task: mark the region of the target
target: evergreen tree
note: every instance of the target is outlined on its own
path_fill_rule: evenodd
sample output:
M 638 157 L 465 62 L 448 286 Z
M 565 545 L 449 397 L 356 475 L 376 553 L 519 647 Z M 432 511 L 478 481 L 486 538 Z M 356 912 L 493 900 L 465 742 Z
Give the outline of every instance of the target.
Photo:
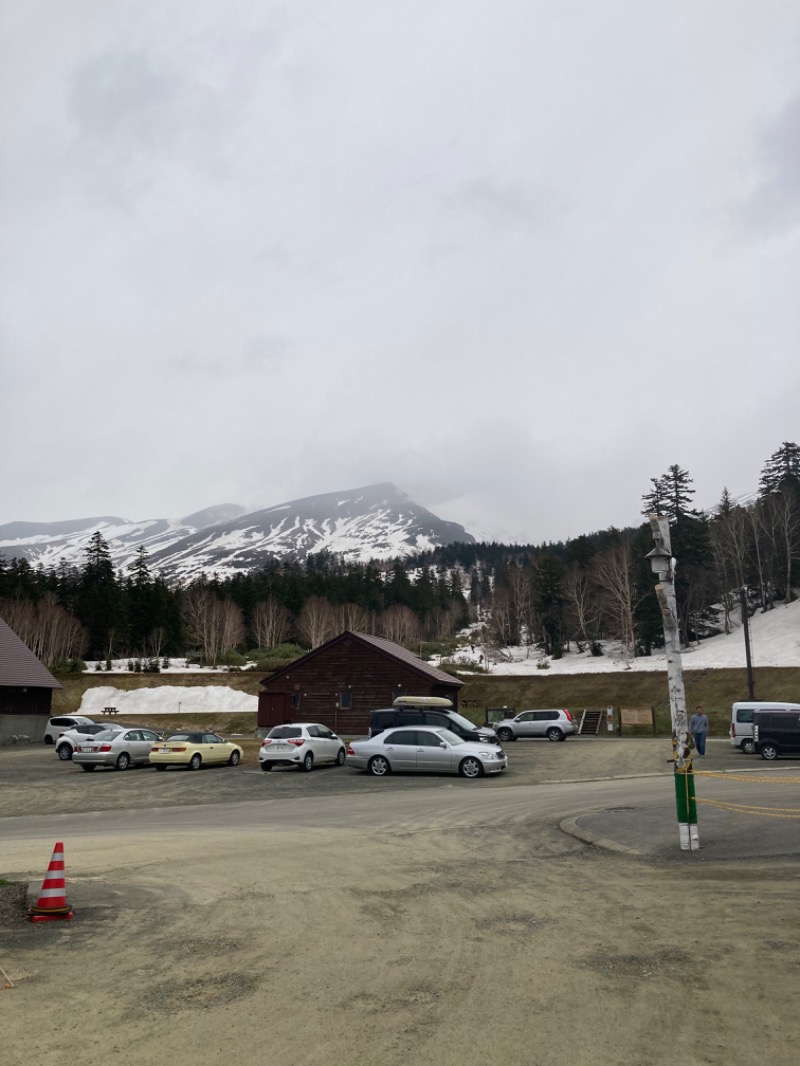
M 653 513 L 668 517 L 672 523 L 685 514 L 696 514 L 689 506 L 696 490 L 691 487 L 693 483 L 687 471 L 680 468 L 677 464 L 672 464 L 664 475 L 658 478 L 651 478 L 652 490 L 641 498 L 644 504 L 642 513 L 646 515 Z
M 85 551 L 86 558 L 77 599 L 77 613 L 87 631 L 89 640 L 88 657 L 95 659 L 105 659 L 109 654 L 111 642 L 124 631 L 123 599 L 114 571 L 108 546 L 98 530 L 91 538 Z
M 762 471 L 759 484 L 759 490 L 762 498 L 779 491 L 787 490 L 800 499 L 800 448 L 797 444 L 790 442 L 783 442 L 780 448 L 767 460 Z

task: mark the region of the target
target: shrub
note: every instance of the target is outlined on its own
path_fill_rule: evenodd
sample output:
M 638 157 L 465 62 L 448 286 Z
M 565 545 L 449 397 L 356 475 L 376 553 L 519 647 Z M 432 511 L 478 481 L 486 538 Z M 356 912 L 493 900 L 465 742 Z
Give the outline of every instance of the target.
M 251 653 L 251 658 L 256 660 L 256 670 L 264 672 L 272 672 L 288 665 L 296 659 L 306 654 L 308 649 L 294 643 L 286 643 L 267 649 L 257 649 Z

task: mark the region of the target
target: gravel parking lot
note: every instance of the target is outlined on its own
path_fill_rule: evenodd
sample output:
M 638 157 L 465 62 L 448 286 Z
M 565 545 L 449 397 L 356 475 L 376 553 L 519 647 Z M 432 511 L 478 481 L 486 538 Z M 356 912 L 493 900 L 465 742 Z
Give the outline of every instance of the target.
M 397 774 L 380 781 L 349 768 L 319 767 L 308 775 L 292 768 L 278 768 L 265 775 L 257 765 L 258 743 L 236 738 L 245 748 L 245 755 L 239 767 L 213 767 L 192 774 L 177 768 L 158 775 L 152 768 L 135 768 L 122 773 L 106 769 L 88 775 L 70 762 L 60 762 L 50 747 L 0 749 L 0 810 L 5 817 L 33 814 L 225 803 L 345 792 L 434 789 L 445 783 L 466 789 L 494 789 L 559 781 L 647 774 L 671 774 L 669 739 L 646 738 L 624 739 L 581 737 L 558 743 L 544 741 L 521 741 L 504 745 L 509 755 L 509 769 L 502 774 L 474 782 L 449 776 Z M 705 768 L 739 768 L 754 761 L 732 750 L 726 740 L 711 741 Z
M 561 744 L 531 742 L 512 745 L 509 774 L 480 781 L 414 776 L 375 780 L 346 769 L 260 773 L 250 755 L 241 767 L 159 774 L 151 770 L 86 774 L 41 749 L 0 752 L 0 876 L 27 876 L 40 883 L 50 854 L 38 827 L 58 825 L 66 845 L 68 897 L 77 914 L 74 922 L 37 925 L 0 919 L 0 961 L 16 988 L 0 992 L 5 1060 L 12 1066 L 90 1066 L 110 1058 L 132 1066 L 168 1059 L 177 1066 L 224 1066 L 234 1054 L 240 1062 L 408 1066 L 539 1066 L 748 1065 L 760 1059 L 783 1066 L 796 1060 L 795 992 L 800 964 L 800 940 L 795 913 L 797 863 L 713 862 L 699 855 L 665 864 L 596 850 L 559 831 L 560 809 L 630 795 L 632 806 L 669 793 L 668 740 L 579 740 Z M 707 767 L 745 766 L 722 740 L 711 745 Z M 13 812 L 38 828 L 34 840 L 9 833 Z M 124 807 L 143 815 L 118 835 L 104 826 L 126 818 Z M 87 810 L 80 834 L 70 836 L 70 813 Z M 547 785 L 608 777 L 623 781 Z M 758 1011 L 758 1024 L 751 1024 L 743 1009 Z

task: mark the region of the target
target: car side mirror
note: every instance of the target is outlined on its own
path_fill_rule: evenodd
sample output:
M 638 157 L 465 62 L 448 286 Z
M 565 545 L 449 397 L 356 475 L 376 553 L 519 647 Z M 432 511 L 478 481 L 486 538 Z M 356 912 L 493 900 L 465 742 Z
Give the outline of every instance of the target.
M 447 743 L 445 742 L 441 742 L 439 745 L 439 747 L 443 749 L 447 749 L 448 747 Z
M 331 734 L 331 739 L 337 740 L 339 739 L 338 735 L 334 734 Z

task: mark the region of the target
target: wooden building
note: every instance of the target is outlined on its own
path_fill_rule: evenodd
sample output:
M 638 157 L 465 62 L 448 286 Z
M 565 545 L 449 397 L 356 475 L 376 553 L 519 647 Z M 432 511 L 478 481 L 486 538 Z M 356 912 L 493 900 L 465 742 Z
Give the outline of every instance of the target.
M 449 698 L 457 708 L 458 693 L 464 682 L 426 663 L 418 656 L 389 640 L 355 632 L 346 631 L 263 680 L 259 699 L 257 725 L 261 733 L 274 725 L 292 721 L 318 722 L 344 735 L 361 735 L 367 732 L 370 714 L 375 709 L 389 707 L 399 695 Z
M 4 620 L 0 619 L 0 744 L 22 734 L 41 741 L 51 711 L 53 690 L 62 687 Z

